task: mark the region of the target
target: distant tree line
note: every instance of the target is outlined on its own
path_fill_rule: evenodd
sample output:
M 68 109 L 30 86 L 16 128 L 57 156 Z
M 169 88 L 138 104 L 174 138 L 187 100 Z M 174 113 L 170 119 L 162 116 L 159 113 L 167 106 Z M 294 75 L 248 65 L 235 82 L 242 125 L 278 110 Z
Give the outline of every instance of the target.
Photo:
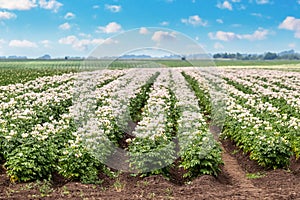
M 228 59 L 245 60 L 273 60 L 277 59 L 294 60 L 300 60 L 300 54 L 298 53 L 276 53 L 268 52 L 264 54 L 250 54 L 232 53 L 218 53 L 213 55 L 213 58 L 218 59 Z

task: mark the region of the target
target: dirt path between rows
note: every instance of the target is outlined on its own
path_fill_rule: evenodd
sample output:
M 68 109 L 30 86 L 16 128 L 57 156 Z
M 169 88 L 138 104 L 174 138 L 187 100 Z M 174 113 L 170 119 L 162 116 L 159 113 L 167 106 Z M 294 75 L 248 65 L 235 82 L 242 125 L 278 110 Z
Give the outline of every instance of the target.
M 248 195 L 243 197 L 250 199 L 250 197 L 247 193 L 251 193 L 251 198 L 259 198 L 263 196 L 265 196 L 265 194 L 263 190 L 254 186 L 252 182 L 248 179 L 246 178 L 246 174 L 240 166 L 235 158 L 231 156 L 229 152 L 227 152 L 227 150 L 222 147 L 223 152 L 222 154 L 222 158 L 224 163 L 223 172 L 224 173 L 228 175 L 231 181 L 230 181 L 233 185 L 235 187 L 242 193 L 246 193 Z M 239 196 L 240 198 L 243 196 Z
M 215 139 L 221 143 L 222 153 L 222 159 L 224 163 L 221 176 L 225 176 L 225 179 L 227 179 L 227 182 L 233 186 L 236 190 L 242 192 L 237 194 L 239 198 L 258 198 L 264 196 L 264 192 L 262 189 L 255 187 L 251 181 L 246 177 L 246 173 L 242 168 L 237 161 L 237 159 L 232 156 L 232 149 L 228 148 L 226 149 L 223 145 L 219 138 L 220 131 L 221 129 L 216 126 L 211 125 L 210 128 L 211 133 L 213 134 Z M 242 193 L 246 193 L 248 195 L 246 196 L 242 195 Z M 252 193 L 250 197 L 248 193 Z

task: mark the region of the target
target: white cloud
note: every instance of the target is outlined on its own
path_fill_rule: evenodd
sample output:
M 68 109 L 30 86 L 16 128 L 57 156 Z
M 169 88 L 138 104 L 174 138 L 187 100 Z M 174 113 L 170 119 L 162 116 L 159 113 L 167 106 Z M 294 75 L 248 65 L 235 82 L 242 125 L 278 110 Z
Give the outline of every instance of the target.
M 0 48 L 2 48 L 2 45 L 6 43 L 6 41 L 2 39 L 0 39 Z
M 48 40 L 44 40 L 40 42 L 45 48 L 50 48 L 51 46 L 49 45 L 52 43 Z
M 78 40 L 76 36 L 72 35 L 70 36 L 68 36 L 64 38 L 61 38 L 58 42 L 61 44 L 65 44 L 69 45 L 72 44 L 77 40 Z
M 139 31 L 140 34 L 148 34 L 149 32 L 147 28 L 143 27 L 141 27 Z
M 60 44 L 71 45 L 73 49 L 80 51 L 84 51 L 88 50 L 90 45 L 110 44 L 116 44 L 119 42 L 110 38 L 105 40 L 106 39 L 78 39 L 76 36 L 72 35 L 71 35 L 64 38 L 62 38 L 58 41 L 59 43 Z
M 12 40 L 9 42 L 9 46 L 12 47 L 28 48 L 36 48 L 39 46 L 35 43 L 27 40 Z
M 99 9 L 101 7 L 99 5 L 95 5 L 94 4 L 93 9 Z
M 231 0 L 233 3 L 237 3 L 241 1 L 242 0 Z
M 251 13 L 251 15 L 257 17 L 262 18 L 263 17 L 261 13 Z
M 247 7 L 244 5 L 240 5 L 238 8 L 238 10 L 246 10 Z
M 93 39 L 92 42 L 94 44 L 99 44 L 97 45 L 104 44 L 108 45 L 111 44 L 117 44 L 120 42 L 111 38 L 107 38 L 109 39 Z
M 259 4 L 269 4 L 271 2 L 268 0 L 256 0 L 256 3 Z
M 300 0 L 298 0 L 297 3 L 300 4 Z
M 218 31 L 214 34 L 215 33 L 210 33 L 207 35 L 211 38 L 209 39 L 217 40 L 226 41 L 230 41 L 238 38 L 236 34 L 232 32 L 228 32 Z
M 271 17 L 269 16 L 264 16 L 263 14 L 259 13 L 251 13 L 252 16 L 260 18 L 271 19 Z
M 91 34 L 81 33 L 79 33 L 79 36 L 87 38 L 91 38 L 93 36 Z
M 54 11 L 55 12 L 57 12 L 60 7 L 64 5 L 63 4 L 55 0 L 14 0 L 0 0 L 0 9 L 15 10 L 29 10 L 38 6 L 39 3 L 40 8 L 41 8 Z
M 220 24 L 223 24 L 224 23 L 222 19 L 217 19 L 216 22 Z
M 59 39 L 59 44 L 71 45 L 72 47 L 73 48 L 80 51 L 83 51 L 88 49 L 88 45 L 90 44 L 90 40 L 86 39 L 80 40 L 75 36 L 73 35 L 69 35 L 71 36 L 68 36 L 64 38 Z
M 103 32 L 108 34 L 111 33 L 115 33 L 121 31 L 122 28 L 121 25 L 115 22 L 111 22 L 104 27 L 100 26 L 99 28 L 98 26 L 97 32 Z
M 225 41 L 230 41 L 238 39 L 244 39 L 252 41 L 257 40 L 261 40 L 266 39 L 266 38 L 269 33 L 269 31 L 265 29 L 259 28 L 259 29 L 254 32 L 255 33 L 249 34 L 237 34 L 233 32 L 227 32 L 219 31 L 215 33 L 210 33 L 207 35 L 211 38 L 209 39 Z
M 205 26 L 207 25 L 207 21 L 205 21 L 198 16 L 199 15 L 195 15 L 193 16 L 189 16 L 189 18 L 187 19 L 181 19 L 181 22 L 185 24 L 190 24 L 194 26 L 199 26 L 197 25 Z
M 153 34 L 152 39 L 153 41 L 158 42 L 168 41 L 172 41 L 176 39 L 176 33 L 172 32 L 162 31 L 157 31 Z
M 49 10 L 52 10 L 54 12 L 58 12 L 58 9 L 62 6 L 64 5 L 62 3 L 58 2 L 55 0 L 48 0 L 50 1 L 43 0 L 39 0 L 39 4 L 41 8 Z
M 1 9 L 14 10 L 30 10 L 32 8 L 36 7 L 36 3 L 35 5 L 36 0 L 0 0 L 0 7 Z
M 13 13 L 4 11 L 0 11 L 0 20 L 5 20 L 12 19 L 18 17 Z
M 219 2 L 217 5 L 218 8 L 223 9 L 233 10 L 231 3 L 229 1 L 225 1 L 222 3 Z
M 295 30 L 299 30 L 300 28 L 300 19 L 296 19 L 295 17 L 288 16 L 279 26 L 280 29 L 285 29 L 294 31 Z
M 93 44 L 92 43 L 92 41 L 88 39 L 81 39 L 83 40 L 78 40 L 74 43 L 72 45 L 73 48 L 80 51 L 87 51 L 89 49 L 89 45 Z
M 76 16 L 74 13 L 70 12 L 68 12 L 64 17 L 64 19 L 71 20 L 69 19 L 74 19 Z
M 221 49 L 224 49 L 224 47 L 221 43 L 217 42 L 214 44 L 214 49 L 219 49 L 217 50 Z
M 288 47 L 291 48 L 295 48 L 296 46 L 296 44 L 295 43 L 292 43 L 288 44 Z
M 298 19 L 294 17 L 288 16 L 279 26 L 278 28 L 280 29 L 284 29 L 292 31 L 294 31 L 294 34 L 295 38 L 300 38 L 300 19 Z
M 120 12 L 122 7 L 119 5 L 110 5 L 106 4 L 105 6 L 105 10 L 106 9 L 114 13 Z
M 168 21 L 164 21 L 159 24 L 162 26 L 168 26 L 169 24 L 169 22 Z
M 62 23 L 59 27 L 59 29 L 64 30 L 70 30 L 71 26 L 69 23 L 64 23 L 63 25 Z
M 265 29 L 259 28 L 259 29 L 254 32 L 255 33 L 249 34 L 240 35 L 241 39 L 254 40 L 262 40 L 266 39 L 266 37 L 269 33 L 269 31 Z

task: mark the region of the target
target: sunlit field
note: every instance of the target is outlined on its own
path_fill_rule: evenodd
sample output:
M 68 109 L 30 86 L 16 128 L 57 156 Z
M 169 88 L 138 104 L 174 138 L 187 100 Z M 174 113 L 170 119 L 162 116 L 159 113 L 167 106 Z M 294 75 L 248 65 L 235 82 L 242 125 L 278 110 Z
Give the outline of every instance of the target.
M 193 66 L 187 61 L 173 61 L 159 60 L 143 61 L 115 61 L 107 67 L 100 60 L 89 66 L 92 62 L 76 61 L 12 61 L 0 62 L 0 159 L 1 167 L 11 183 L 20 183 L 41 180 L 51 181 L 57 176 L 69 181 L 78 181 L 85 184 L 100 184 L 104 181 L 103 174 L 111 180 L 117 180 L 126 170 L 134 177 L 150 177 L 160 175 L 166 179 L 182 184 L 191 183 L 200 176 L 207 175 L 217 177 L 224 172 L 227 162 L 222 155 L 226 153 L 224 142 L 229 143 L 235 147 L 235 153 L 238 152 L 263 170 L 288 169 L 293 165 L 299 166 L 300 148 L 300 65 L 296 62 L 291 63 L 277 62 L 254 62 L 251 66 L 249 62 L 233 61 L 216 61 L 214 66 L 207 67 Z M 91 104 L 93 114 L 80 113 L 81 107 Z M 91 80 L 93 84 L 88 84 L 83 89 L 93 91 L 94 96 L 88 98 L 81 87 Z M 215 106 L 216 97 L 211 94 L 216 91 L 222 94 L 221 104 Z M 113 159 L 116 154 L 116 148 L 124 150 L 123 158 Z M 93 119 L 95 124 L 89 124 Z

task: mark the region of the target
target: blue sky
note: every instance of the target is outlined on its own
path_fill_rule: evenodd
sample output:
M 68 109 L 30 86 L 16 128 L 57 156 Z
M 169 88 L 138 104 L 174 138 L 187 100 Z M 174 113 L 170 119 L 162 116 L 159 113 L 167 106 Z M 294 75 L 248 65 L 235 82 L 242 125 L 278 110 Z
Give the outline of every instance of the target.
M 268 51 L 277 52 L 292 49 L 300 52 L 300 0 L 116 0 L 110 1 L 100 0 L 0 0 L 0 56 L 21 55 L 32 57 L 37 57 L 47 53 L 54 57 L 61 57 L 66 55 L 75 56 L 88 56 L 97 45 L 104 43 L 105 39 L 124 33 L 129 30 L 145 27 L 141 30 L 147 31 L 147 27 L 158 27 L 170 29 L 159 32 L 158 37 L 172 36 L 172 30 L 183 34 L 196 41 L 207 53 L 226 52 L 257 53 L 263 53 Z M 113 40 L 108 40 L 113 44 Z

